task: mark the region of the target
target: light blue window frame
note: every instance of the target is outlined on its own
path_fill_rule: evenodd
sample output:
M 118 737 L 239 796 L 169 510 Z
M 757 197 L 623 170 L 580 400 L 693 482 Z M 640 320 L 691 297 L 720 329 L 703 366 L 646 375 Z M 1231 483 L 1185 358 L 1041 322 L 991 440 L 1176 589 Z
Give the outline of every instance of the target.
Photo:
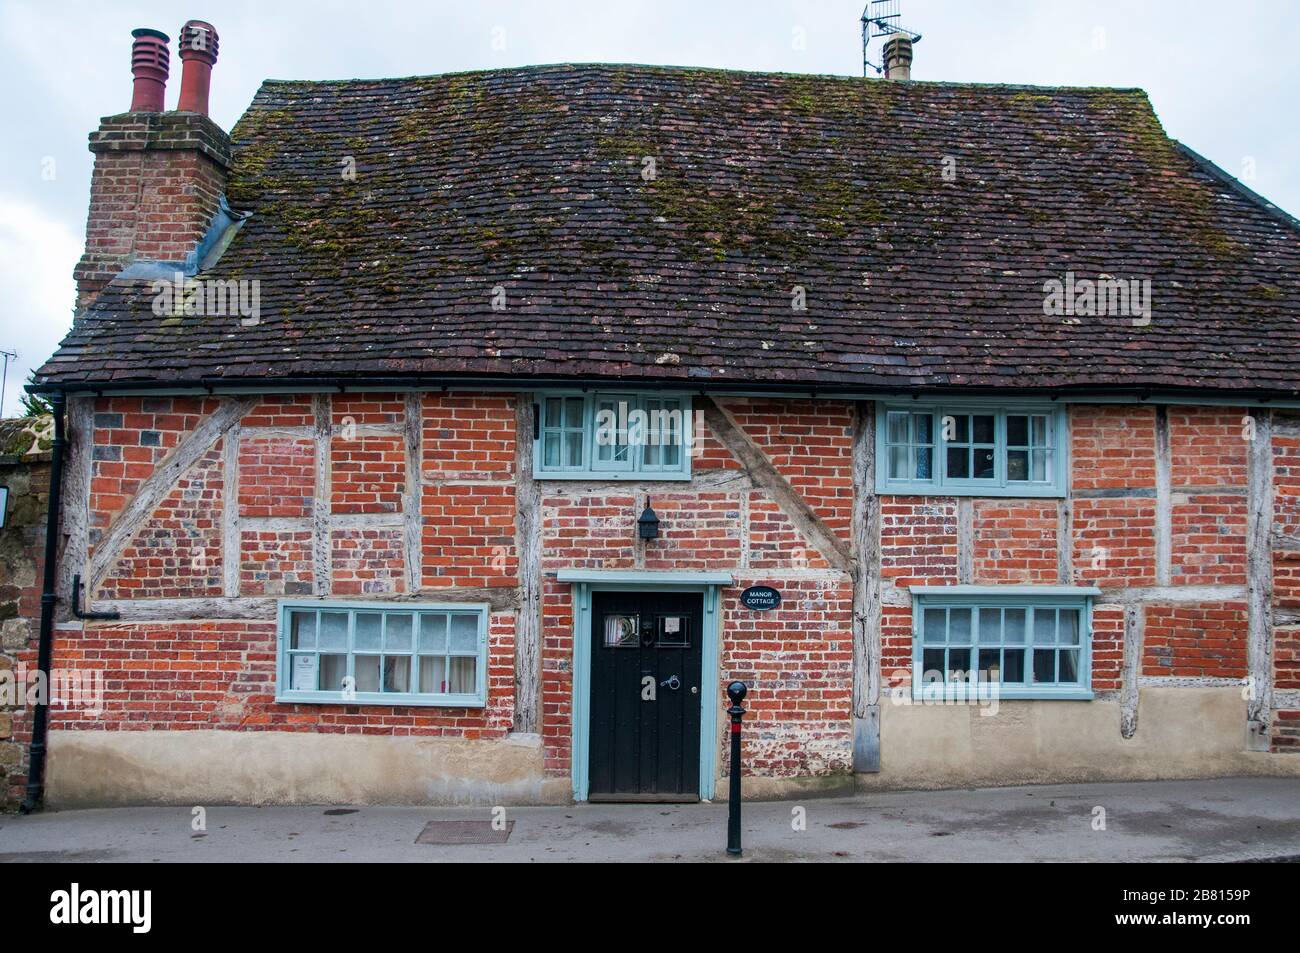
M 292 703 L 479 708 L 486 706 L 489 605 L 477 603 L 396 603 L 293 600 L 280 600 L 278 616 L 276 702 Z M 291 616 L 293 612 L 317 612 L 316 636 L 319 640 L 321 614 L 347 614 L 346 675 L 356 678 L 355 661 L 357 655 L 379 655 L 381 688 L 384 675 L 383 657 L 391 655 L 409 658 L 408 686 L 418 690 L 421 667 L 444 659 L 444 672 L 448 672 L 453 658 L 476 658 L 474 692 L 358 691 L 346 695 L 342 690 L 319 690 L 320 655 L 340 655 L 342 651 L 321 651 L 318 641 L 315 648 L 296 649 L 290 645 Z M 378 613 L 383 616 L 380 651 L 356 648 L 357 615 Z M 423 649 L 421 645 L 422 619 L 426 616 L 447 618 L 447 648 L 441 651 Z M 411 649 L 405 651 L 386 645 L 389 616 L 412 616 Z M 468 648 L 453 649 L 451 642 L 451 616 L 473 618 L 477 625 L 472 655 Z M 312 690 L 293 689 L 294 658 L 316 655 L 317 688 Z
M 925 650 L 944 651 L 946 657 L 940 672 L 980 670 L 983 664 L 980 652 L 999 651 L 999 673 L 1015 669 L 1007 659 L 1008 653 L 1021 653 L 1023 679 L 1019 682 L 997 682 L 996 697 L 1003 700 L 1028 699 L 1092 700 L 1091 683 L 1092 602 L 1099 591 L 1088 587 L 981 587 L 913 587 L 913 641 L 912 690 L 914 700 L 937 702 L 955 697 L 954 686 L 962 687 L 950 680 L 927 680 Z M 943 624 L 947 638 L 926 640 L 927 610 L 945 614 Z M 1036 681 L 1034 675 L 1036 658 L 1052 653 L 1052 681 Z M 1077 652 L 1076 678 L 1062 682 L 1062 653 Z M 1014 626 L 1006 612 L 1023 613 L 1023 642 L 1011 636 Z M 1071 626 L 1068 621 L 1077 612 L 1077 638 L 1070 642 Z M 978 685 L 979 698 L 988 698 L 989 684 Z M 983 609 L 990 619 L 989 630 L 981 630 L 984 618 Z M 969 620 L 955 626 L 952 610 L 958 610 L 958 618 Z M 1046 631 L 1048 619 L 1051 624 L 1050 638 Z M 990 637 L 996 624 L 997 639 Z
M 968 399 L 955 401 L 879 401 L 876 405 L 876 489 L 878 494 L 1006 497 L 1029 498 L 1064 498 L 1068 489 L 1069 441 L 1067 408 L 1062 405 L 1040 402 L 1014 402 Z M 994 415 L 994 477 L 990 479 L 959 478 L 947 476 L 947 444 L 943 437 L 943 421 L 946 416 L 961 417 L 971 415 Z M 1008 451 L 1007 416 L 1047 416 L 1051 431 L 1050 459 L 1047 466 L 1047 479 L 1042 481 L 1008 480 Z M 909 460 L 914 460 L 917 447 L 931 447 L 930 475 L 928 479 L 917 478 L 914 474 L 904 478 L 890 477 L 890 447 L 905 447 Z M 891 443 L 889 437 L 890 413 L 922 414 L 930 416 L 930 440 L 920 439 L 915 421 L 910 419 L 908 443 Z M 974 438 L 968 433 L 968 443 Z
M 691 475 L 692 406 L 689 394 L 651 393 L 623 390 L 601 390 L 593 392 L 567 391 L 547 391 L 534 394 L 536 425 L 534 447 L 534 477 L 540 479 L 664 480 L 689 480 Z M 651 421 L 662 419 L 654 416 L 655 410 L 680 411 L 681 434 L 675 462 L 663 463 L 664 447 L 654 443 L 650 427 L 645 428 L 644 441 L 636 446 L 624 444 L 625 453 L 619 454 L 620 447 L 597 444 L 598 413 L 602 408 L 615 410 L 621 404 L 625 405 L 629 416 L 638 410 L 647 414 Z M 566 414 L 581 406 L 583 425 L 579 428 L 566 421 Z M 581 454 L 570 453 L 572 442 L 581 437 Z M 548 458 L 547 450 L 551 444 L 559 448 L 559 453 Z M 559 415 L 551 413 L 552 407 L 565 411 Z

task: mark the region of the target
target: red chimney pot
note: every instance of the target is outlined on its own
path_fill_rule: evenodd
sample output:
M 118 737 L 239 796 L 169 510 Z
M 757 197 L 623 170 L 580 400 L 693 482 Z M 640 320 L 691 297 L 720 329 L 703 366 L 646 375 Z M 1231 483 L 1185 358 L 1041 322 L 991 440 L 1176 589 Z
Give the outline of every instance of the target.
M 177 107 L 179 111 L 193 112 L 208 115 L 211 70 L 218 57 L 218 34 L 212 25 L 204 21 L 190 20 L 182 27 L 179 39 L 179 55 L 183 63 L 180 97 Z
M 130 107 L 130 112 L 162 112 L 164 108 L 165 85 L 169 75 L 169 36 L 154 29 L 140 28 L 132 31 L 133 41 L 131 66 L 134 79 L 132 100 Z

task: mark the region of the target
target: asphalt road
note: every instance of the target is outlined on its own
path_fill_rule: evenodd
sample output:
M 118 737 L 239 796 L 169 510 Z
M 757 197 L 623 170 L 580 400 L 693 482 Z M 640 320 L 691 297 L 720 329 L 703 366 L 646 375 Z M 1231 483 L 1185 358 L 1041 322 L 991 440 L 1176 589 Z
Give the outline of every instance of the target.
M 1244 778 L 1195 781 L 1090 784 L 928 792 L 871 793 L 845 798 L 744 804 L 744 861 L 836 861 L 1177 862 L 1300 859 L 1300 779 Z M 136 807 L 0 816 L 0 862 L 292 862 L 296 861 L 517 862 L 725 861 L 726 804 L 692 805 L 592 805 L 505 809 L 494 817 L 512 825 L 505 843 L 417 844 L 428 822 L 469 821 L 469 825 L 435 826 L 434 839 L 503 837 L 493 826 L 493 809 L 354 806 L 272 807 L 202 806 L 203 829 L 197 829 L 194 807 Z

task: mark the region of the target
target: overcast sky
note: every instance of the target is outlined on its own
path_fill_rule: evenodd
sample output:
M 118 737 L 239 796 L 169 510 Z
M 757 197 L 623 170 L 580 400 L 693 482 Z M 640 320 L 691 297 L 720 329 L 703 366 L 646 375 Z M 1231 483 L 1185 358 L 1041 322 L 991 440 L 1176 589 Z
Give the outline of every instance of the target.
M 264 78 L 327 79 L 413 75 L 554 62 L 624 62 L 861 75 L 859 21 L 865 0 L 357 0 L 350 2 L 81 2 L 0 0 L 0 309 L 0 349 L 19 353 L 10 370 L 3 409 L 10 416 L 28 370 L 44 361 L 70 325 L 74 290 L 71 273 L 82 247 L 92 159 L 85 142 L 101 116 L 124 111 L 130 102 L 130 29 L 143 26 L 162 30 L 173 38 L 168 108 L 175 106 L 181 72 L 174 41 L 185 19 L 210 20 L 220 35 L 220 58 L 213 75 L 212 115 L 229 130 Z M 1147 90 L 1167 131 L 1295 215 L 1300 213 L 1300 1 L 1294 0 L 1088 0 L 902 0 L 902 24 L 925 35 L 916 49 L 914 79 L 1047 85 L 1137 86 Z

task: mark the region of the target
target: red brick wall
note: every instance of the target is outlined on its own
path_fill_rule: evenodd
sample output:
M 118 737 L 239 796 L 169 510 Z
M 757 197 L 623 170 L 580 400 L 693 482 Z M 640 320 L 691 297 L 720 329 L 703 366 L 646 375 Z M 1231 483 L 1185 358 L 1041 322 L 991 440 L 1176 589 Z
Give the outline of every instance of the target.
M 851 404 L 825 401 L 786 400 L 725 401 L 725 406 L 737 423 L 764 452 L 778 470 L 832 530 L 847 538 L 850 531 L 853 495 L 852 466 L 852 439 L 853 409 Z
M 1239 408 L 1170 407 L 1168 413 L 1169 433 L 1171 456 L 1171 481 L 1174 488 L 1190 486 L 1199 487 L 1245 486 L 1249 431 L 1244 421 L 1246 410 Z
M 513 664 L 515 621 L 510 613 L 494 613 L 489 621 L 488 706 L 483 709 L 388 706 L 275 704 L 275 623 L 224 621 L 191 622 L 181 626 L 170 624 L 99 625 L 75 636 L 56 638 L 54 651 L 61 667 L 101 671 L 104 682 L 104 710 L 98 714 L 63 708 L 51 709 L 51 727 L 59 729 L 125 730 L 219 728 L 223 729 L 308 730 L 317 732 L 498 738 L 509 732 L 514 708 Z
M 652 502 L 660 521 L 660 538 L 645 543 L 644 568 L 651 571 L 660 570 L 702 571 L 734 568 L 739 565 L 742 545 L 740 502 L 738 493 L 696 492 L 656 493 Z
M 257 436 L 245 434 L 240 442 L 238 457 L 238 491 L 239 513 L 241 517 L 296 517 L 312 515 L 315 487 L 315 444 L 311 438 L 284 436 Z
M 454 586 L 517 586 L 518 564 L 515 535 L 515 492 L 513 484 L 499 483 L 474 484 L 447 484 L 425 487 L 422 499 L 422 542 L 424 586 L 431 588 Z
M 1093 634 L 1091 651 L 1092 661 L 1092 683 L 1094 691 L 1112 691 L 1120 689 L 1123 658 L 1124 613 L 1122 606 L 1098 604 L 1093 606 L 1092 618 Z
M 400 436 L 360 435 L 351 440 L 335 437 L 331 445 L 332 470 L 331 508 L 334 513 L 397 513 L 401 511 L 405 480 L 406 455 L 404 441 Z
M 1190 677 L 1243 678 L 1246 673 L 1246 606 L 1239 601 L 1215 604 L 1189 605 L 1147 605 L 1145 609 L 1142 671 L 1144 675 Z
M 241 532 L 240 565 L 240 591 L 243 596 L 309 596 L 313 591 L 313 535 L 310 529 L 287 530 L 245 530 Z
M 759 614 L 739 606 L 739 593 L 747 585 L 768 581 L 766 577 L 737 577 L 737 587 L 722 592 L 722 677 L 716 690 L 720 706 L 725 700 L 725 683 L 738 678 L 749 686 L 742 755 L 746 774 L 778 777 L 823 775 L 850 770 L 852 746 L 852 590 L 849 584 L 832 585 L 821 580 L 783 581 L 781 606 Z M 725 719 L 720 719 L 720 731 L 725 732 Z
M 509 477 L 514 469 L 516 422 L 515 398 L 511 396 L 471 396 L 440 394 L 423 396 L 423 469 L 426 476 L 467 479 L 474 478 L 488 479 Z
M 113 599 L 165 599 L 222 595 L 223 565 L 221 517 L 223 489 L 220 442 L 189 469 L 126 548 L 99 590 L 99 597 Z
M 647 545 L 635 540 L 646 488 L 598 481 L 542 482 L 542 732 L 547 772 L 568 775 L 573 639 L 570 587 L 554 580 L 557 569 L 728 570 L 741 582 L 775 584 L 786 598 L 774 614 L 739 611 L 729 590 L 723 608 L 722 677 L 751 679 L 754 711 L 747 757 L 754 773 L 778 776 L 846 771 L 851 752 L 851 591 L 769 495 L 739 475 L 724 487 L 669 482 L 649 487 L 662 535 Z M 491 735 L 507 730 L 513 712 L 513 616 L 497 613 L 493 622 L 493 684 L 489 712 L 272 705 L 269 701 L 273 622 L 91 627 L 85 658 L 107 661 L 132 688 L 118 699 L 111 725 L 140 723 Z M 506 395 L 426 394 L 421 399 L 420 506 L 423 595 L 451 586 L 511 587 L 518 583 L 514 397 Z M 406 595 L 404 396 L 330 395 L 330 595 L 346 599 Z M 1073 466 L 1070 511 L 1072 581 L 1119 588 L 1155 585 L 1155 413 L 1150 407 L 1071 409 Z M 313 586 L 312 516 L 316 461 L 312 399 L 273 396 L 243 418 L 238 448 L 241 596 L 309 595 Z M 1241 585 L 1245 541 L 1239 413 L 1170 409 L 1171 442 L 1177 443 L 1171 554 L 1174 584 Z M 218 445 L 174 488 L 110 574 L 104 591 L 126 599 L 221 593 L 221 453 Z M 732 401 L 736 420 L 837 533 L 848 534 L 852 412 L 848 405 L 808 401 Z M 882 607 L 882 670 L 886 687 L 911 669 L 911 609 L 894 587 L 958 583 L 958 501 L 950 498 L 881 497 L 879 552 L 888 603 Z M 92 509 L 102 530 L 158 463 L 217 403 L 210 399 L 99 399 L 100 422 Z M 1057 500 L 972 500 L 972 583 L 1058 584 Z M 1244 612 L 1240 602 L 1149 607 L 1143 674 L 1224 677 L 1244 675 Z M 1094 688 L 1114 692 L 1121 682 L 1123 615 L 1119 605 L 1094 606 Z M 1300 497 L 1300 441 L 1278 436 L 1278 515 L 1284 526 L 1293 482 Z M 695 473 L 737 469 L 735 458 L 708 434 L 696 441 Z M 1275 582 L 1279 608 L 1296 598 L 1291 565 L 1279 558 Z M 203 553 L 199 572 L 176 571 L 193 549 Z M 152 694 L 143 689 L 155 664 L 159 673 Z M 1280 646 L 1278 679 L 1291 678 Z
M 1124 488 L 1154 488 L 1156 480 L 1155 437 L 1155 409 L 1148 407 L 1074 405 L 1070 409 L 1071 469 L 1071 485 L 1074 490 L 1100 490 Z
M 1072 500 L 1075 578 L 1081 583 L 1109 587 L 1154 585 L 1157 579 L 1155 530 L 1157 506 L 1153 498 L 1081 498 Z
M 98 398 L 94 405 L 91 477 L 91 493 L 89 514 L 92 544 L 97 541 L 159 463 L 197 425 L 201 418 L 215 410 L 217 401 L 174 397 L 145 398 L 137 397 Z
M 1059 583 L 1057 540 L 1058 520 L 1058 504 L 1055 500 L 1039 501 L 977 501 L 973 506 L 973 574 L 976 585 L 1027 584 L 1054 585 Z
M 895 586 L 956 584 L 957 579 L 958 546 L 957 535 L 957 505 L 955 500 L 931 497 L 881 497 L 879 502 L 881 515 L 880 554 L 882 579 L 891 580 Z
M 369 596 L 399 594 L 406 591 L 403 531 L 397 528 L 373 529 L 334 529 L 331 534 L 332 592 L 338 596 L 365 595 Z

